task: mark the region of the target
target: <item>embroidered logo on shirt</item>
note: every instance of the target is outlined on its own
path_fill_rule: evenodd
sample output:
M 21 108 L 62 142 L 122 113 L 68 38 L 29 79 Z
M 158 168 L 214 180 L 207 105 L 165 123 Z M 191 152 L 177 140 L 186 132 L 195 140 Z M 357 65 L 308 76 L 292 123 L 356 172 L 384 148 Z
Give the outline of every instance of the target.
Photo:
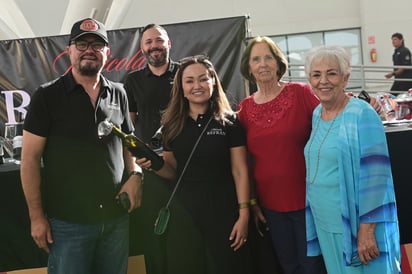
M 210 129 L 207 133 L 207 135 L 218 135 L 225 136 L 226 134 L 225 130 L 224 132 L 223 129 L 219 128 L 214 128 Z

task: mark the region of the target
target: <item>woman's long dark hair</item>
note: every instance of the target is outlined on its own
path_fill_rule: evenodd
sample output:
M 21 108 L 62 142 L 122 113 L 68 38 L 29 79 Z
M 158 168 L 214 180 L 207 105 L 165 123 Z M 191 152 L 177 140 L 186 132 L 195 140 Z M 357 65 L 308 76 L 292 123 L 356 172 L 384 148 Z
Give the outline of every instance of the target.
M 182 84 L 182 76 L 185 69 L 189 66 L 195 64 L 202 64 L 209 72 L 214 82 L 214 89 L 210 101 L 210 111 L 216 120 L 222 123 L 222 124 L 227 123 L 231 124 L 231 121 L 227 119 L 227 114 L 234 114 L 234 113 L 226 96 L 216 71 L 212 63 L 206 58 L 206 57 L 197 56 L 189 57 L 182 61 L 178 70 L 175 76 L 169 104 L 162 116 L 162 123 L 163 127 L 162 131 L 163 137 L 163 146 L 168 147 L 171 141 L 177 137 L 181 132 L 184 126 L 186 120 L 189 114 L 189 102 L 184 96 Z

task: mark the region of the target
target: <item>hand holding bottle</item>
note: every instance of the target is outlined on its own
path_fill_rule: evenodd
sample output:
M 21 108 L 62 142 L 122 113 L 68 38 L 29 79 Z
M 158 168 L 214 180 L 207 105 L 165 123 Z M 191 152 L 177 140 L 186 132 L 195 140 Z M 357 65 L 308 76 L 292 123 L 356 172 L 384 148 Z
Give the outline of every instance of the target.
M 118 136 L 123 140 L 123 143 L 134 156 L 140 158 L 145 158 L 151 161 L 151 168 L 154 170 L 159 170 L 164 164 L 164 159 L 160 156 L 154 151 L 146 144 L 140 139 L 136 136 L 132 134 L 127 134 L 123 132 L 119 128 L 115 126 L 108 120 L 103 120 L 105 121 L 100 122 L 98 126 L 98 133 L 99 137 L 108 136 L 111 132 Z

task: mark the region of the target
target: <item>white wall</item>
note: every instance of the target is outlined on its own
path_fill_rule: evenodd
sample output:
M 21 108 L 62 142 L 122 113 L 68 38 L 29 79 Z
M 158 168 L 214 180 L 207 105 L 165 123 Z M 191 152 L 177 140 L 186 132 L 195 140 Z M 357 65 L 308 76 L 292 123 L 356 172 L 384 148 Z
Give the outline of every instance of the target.
M 397 0 L 393 1 L 375 0 L 361 0 L 362 25 L 363 37 L 363 46 L 364 54 L 369 54 L 369 50 L 376 47 L 378 55 L 378 61 L 374 64 L 384 66 L 392 64 L 392 59 L 393 47 L 391 41 L 391 35 L 395 32 L 399 32 L 404 35 L 405 45 L 412 50 L 412 0 Z M 368 45 L 367 40 L 368 36 L 375 36 L 375 45 Z M 369 59 L 365 58 L 365 62 Z
M 349 28 L 361 28 L 364 60 L 366 64 L 371 64 L 369 57 L 370 48 L 376 48 L 378 55 L 378 61 L 373 64 L 385 66 L 392 64 L 391 57 L 393 50 L 390 37 L 393 32 L 400 32 L 404 34 L 406 45 L 412 47 L 412 0 L 398 0 L 394 1 L 382 0 L 256 0 L 210 0 L 206 2 L 187 0 L 173 1 L 153 0 L 146 5 L 139 1 L 133 1 L 120 27 L 142 26 L 151 22 L 163 24 L 192 21 L 249 14 L 251 18 L 251 27 L 252 35 L 276 35 L 338 29 Z M 368 36 L 375 36 L 375 45 L 368 44 Z
M 342 28 L 355 27 L 360 26 L 359 0 L 254 0 L 213 0 L 205 1 L 181 0 L 177 1 L 165 0 L 152 0 L 146 5 L 139 1 L 133 1 L 120 27 L 130 27 L 138 25 L 143 25 L 152 22 L 163 24 L 202 20 L 243 15 L 249 14 L 252 21 L 252 30 L 254 35 L 270 35 L 294 33 Z
M 406 45 L 412 48 L 412 0 L 397 0 L 393 1 L 383 0 L 243 0 L 210 0 L 206 1 L 194 0 L 152 0 L 148 1 L 138 0 L 105 0 L 103 1 L 91 1 L 97 6 L 98 14 L 102 19 L 106 9 L 112 2 L 111 22 L 116 21 L 113 28 L 121 28 L 140 27 L 150 23 L 166 24 L 204 20 L 244 15 L 249 14 L 251 19 L 251 27 L 252 35 L 276 35 L 360 27 L 362 31 L 363 52 L 365 64 L 372 64 L 369 60 L 369 52 L 371 48 L 376 48 L 378 53 L 378 61 L 374 64 L 384 66 L 392 64 L 391 57 L 393 50 L 390 37 L 393 32 L 400 32 L 404 34 Z M 91 13 L 91 5 L 77 6 L 78 12 L 72 10 L 73 2 L 80 3 L 87 0 L 0 0 L 0 17 L 6 13 L 13 18 L 13 10 L 8 10 L 5 4 L 13 1 L 19 6 L 35 36 L 45 36 L 65 34 L 70 30 L 61 27 L 71 21 L 75 21 Z M 368 36 L 375 36 L 375 44 L 368 45 Z M 0 40 L 13 38 L 6 37 L 0 32 Z M 119 9 L 118 5 L 123 5 L 124 9 Z

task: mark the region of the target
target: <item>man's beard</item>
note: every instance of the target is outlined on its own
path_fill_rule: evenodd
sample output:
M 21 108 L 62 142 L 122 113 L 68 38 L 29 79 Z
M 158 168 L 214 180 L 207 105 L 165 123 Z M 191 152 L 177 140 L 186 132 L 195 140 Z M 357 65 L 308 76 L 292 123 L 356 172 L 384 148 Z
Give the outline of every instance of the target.
M 85 63 L 87 64 L 83 65 L 79 65 L 79 71 L 81 75 L 88 76 L 92 76 L 96 75 L 99 71 L 100 70 L 100 66 L 96 64 Z
M 155 67 L 159 67 L 167 63 L 168 57 L 169 59 L 169 54 L 167 50 L 168 49 L 154 48 L 147 52 L 143 51 L 143 55 L 144 55 L 146 59 L 149 64 Z M 153 58 L 149 55 L 154 51 L 160 51 L 161 53 L 160 57 L 156 59 Z

